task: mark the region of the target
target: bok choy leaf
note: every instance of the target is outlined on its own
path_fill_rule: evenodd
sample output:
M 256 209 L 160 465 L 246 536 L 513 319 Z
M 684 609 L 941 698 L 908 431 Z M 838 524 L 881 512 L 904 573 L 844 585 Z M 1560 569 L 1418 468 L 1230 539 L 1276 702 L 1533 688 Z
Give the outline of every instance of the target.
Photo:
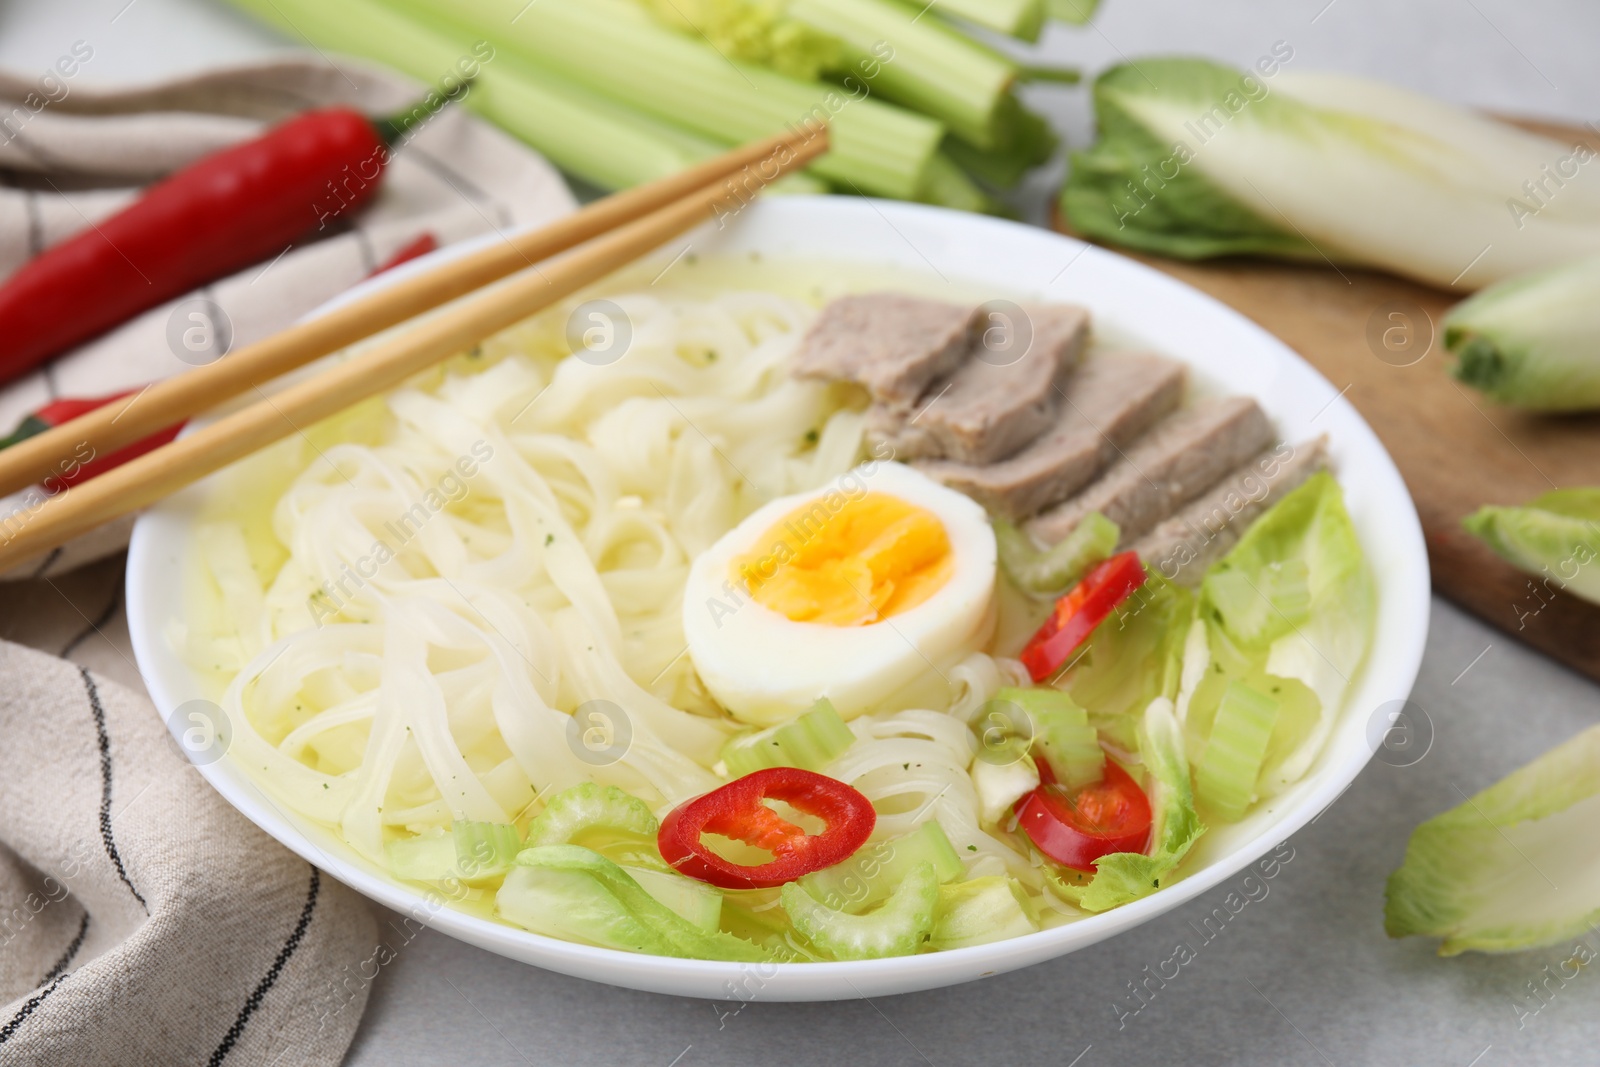
M 1244 253 L 1377 267 L 1447 288 L 1474 289 L 1521 273 L 1600 253 L 1600 169 L 1593 150 L 1544 138 L 1401 89 L 1353 78 L 1285 71 L 1294 49 L 1281 41 L 1256 69 L 1262 76 L 1197 59 L 1152 59 L 1110 68 L 1093 89 L 1101 141 L 1077 156 L 1061 202 L 1065 216 L 1078 231 L 1100 240 L 1185 259 Z
M 676 957 L 752 962 L 769 959 L 768 951 L 720 930 L 707 930 L 656 898 L 628 871 L 590 849 L 569 845 L 550 845 L 525 849 L 519 856 L 496 895 L 496 913 L 507 921 L 539 934 L 620 950 Z M 685 892 L 699 892 L 690 885 Z
M 1500 403 L 1533 410 L 1564 411 L 1600 409 L 1600 265 L 1600 258 L 1591 258 L 1522 276 L 1488 287 L 1452 309 L 1443 321 L 1445 346 L 1456 357 L 1455 376 Z
M 1547 492 L 1523 507 L 1484 507 L 1463 521 L 1466 529 L 1484 541 L 1495 552 L 1514 565 L 1584 599 L 1600 604 L 1600 488 L 1580 488 Z
M 1336 479 L 1322 471 L 1290 493 L 1251 526 L 1230 553 L 1211 568 L 1203 584 L 1198 618 L 1205 629 L 1205 642 L 1185 640 L 1186 681 L 1178 702 L 1201 770 L 1201 792 L 1211 815 L 1235 819 L 1243 812 L 1239 804 L 1275 794 L 1302 778 L 1324 746 L 1371 642 L 1376 612 L 1376 590 Z M 1208 752 L 1209 744 L 1224 727 L 1231 733 L 1235 759 L 1215 762 L 1225 754 Z M 1248 735 L 1270 718 L 1266 747 L 1254 755 L 1261 740 Z M 1232 782 L 1229 772 L 1254 766 L 1250 782 Z M 1187 668 L 1191 654 L 1211 665 L 1191 675 Z M 1232 692 L 1228 715 L 1221 710 Z
M 1600 923 L 1600 836 L 1593 831 L 1600 814 L 1600 726 L 1583 732 L 1457 806 L 1421 824 L 1411 836 L 1403 864 L 1388 881 L 1385 926 L 1391 937 L 1422 936 L 1441 938 L 1440 954 L 1448 956 L 1471 950 L 1503 952 L 1552 944 L 1578 935 Z

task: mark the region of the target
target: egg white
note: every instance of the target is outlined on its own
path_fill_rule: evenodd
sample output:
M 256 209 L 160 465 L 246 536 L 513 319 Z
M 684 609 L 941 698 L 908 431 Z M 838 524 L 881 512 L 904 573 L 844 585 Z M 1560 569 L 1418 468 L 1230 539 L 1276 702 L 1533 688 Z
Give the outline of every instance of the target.
M 903 464 L 871 460 L 814 491 L 776 499 L 761 507 L 699 556 L 691 566 L 684 593 L 683 624 L 691 660 L 710 693 L 738 719 L 759 727 L 783 722 L 810 708 L 818 698 L 828 698 L 845 719 L 863 713 L 928 671 L 941 671 L 986 642 L 992 629 L 997 555 L 994 533 L 982 506 Z M 814 500 L 836 512 L 843 499 L 857 499 L 867 492 L 887 493 L 932 514 L 944 525 L 954 563 L 948 581 L 921 604 L 873 624 L 845 627 L 794 621 L 762 605 L 734 580 L 734 561 L 745 554 L 770 549 L 757 541 L 788 515 Z

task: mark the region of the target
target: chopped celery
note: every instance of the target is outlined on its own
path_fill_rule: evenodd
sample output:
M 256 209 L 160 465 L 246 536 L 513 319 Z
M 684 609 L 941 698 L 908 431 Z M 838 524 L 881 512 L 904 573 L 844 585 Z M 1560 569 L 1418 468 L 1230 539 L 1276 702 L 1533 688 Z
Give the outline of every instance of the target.
M 1046 687 L 1024 689 L 1007 687 L 998 691 L 994 699 L 1014 703 L 1023 708 L 1033 725 L 1033 735 L 1036 753 L 1041 753 L 1057 781 L 1070 789 L 1094 783 L 1104 776 L 1105 756 L 1094 727 L 1090 725 L 1087 711 L 1066 692 Z
M 994 523 L 1000 562 L 1006 573 L 1021 590 L 1040 596 L 1058 596 L 1075 584 L 1092 565 L 1108 558 L 1115 550 L 1120 537 L 1118 525 L 1097 512 L 1090 512 L 1068 536 L 1049 549 L 1041 551 L 1027 534 L 1008 521 L 999 518 Z
M 987 746 L 972 762 L 969 773 L 979 801 L 979 818 L 982 825 L 997 825 L 1007 818 L 1018 800 L 1038 787 L 1041 780 L 1036 762 L 1028 753 L 1028 742 L 1020 737 L 1007 738 L 997 747 Z
M 527 848 L 570 843 L 584 833 L 595 830 L 617 831 L 647 837 L 655 836 L 659 824 L 645 803 L 615 786 L 600 786 L 591 782 L 584 782 L 558 793 L 549 800 L 543 812 L 532 820 L 528 828 Z
M 781 891 L 782 904 L 793 925 L 813 946 L 839 960 L 862 960 L 914 954 L 932 931 L 939 900 L 939 880 L 933 863 L 921 863 L 906 873 L 887 900 L 874 911 L 864 914 L 852 914 L 817 901 L 799 882 L 786 884 Z
M 1139 740 L 1139 752 L 1150 775 L 1146 785 L 1154 817 L 1148 853 L 1117 853 L 1097 859 L 1095 875 L 1086 886 L 1076 887 L 1063 882 L 1057 893 L 1089 911 L 1100 912 L 1147 895 L 1172 881 L 1169 877 L 1205 830 L 1197 815 L 1182 731 L 1170 700 L 1162 696 L 1152 701 L 1145 713 Z
M 1309 567 L 1306 560 L 1298 558 L 1264 564 L 1253 576 L 1223 559 L 1209 571 L 1202 582 L 1205 600 L 1231 638 L 1241 645 L 1258 646 L 1268 643 L 1304 622 L 1310 615 Z
M 508 870 L 522 846 L 522 839 L 515 826 L 509 824 L 469 821 L 456 821 L 451 829 L 456 848 L 458 866 L 473 876 L 491 876 Z
M 1280 702 L 1239 682 L 1231 682 L 1221 700 L 1196 775 L 1196 791 L 1203 806 L 1221 820 L 1231 822 L 1241 818 L 1254 798 L 1268 743 L 1280 709 Z
M 941 886 L 939 892 L 939 906 L 930 940 L 931 947 L 942 950 L 967 947 L 1010 938 L 1037 931 L 1039 927 L 1033 907 L 1024 890 L 1014 879 L 1006 876 L 990 876 Z
M 434 835 L 424 835 L 394 840 L 385 844 L 385 852 L 390 870 L 398 878 L 410 881 L 443 881 L 456 876 L 456 854 L 454 836 L 448 832 Z
M 721 146 L 665 123 L 619 108 L 614 103 L 502 54 L 477 63 L 476 76 L 464 105 L 525 141 L 565 171 L 608 189 L 630 186 L 671 174 L 715 153 Z M 389 65 L 429 85 L 460 74 L 459 62 L 481 60 L 473 35 L 440 28 L 429 20 L 412 18 L 370 0 L 341 0 L 336 4 L 312 0 L 229 0 L 233 4 L 301 40 Z
M 722 891 L 708 884 L 673 872 L 644 867 L 622 866 L 623 870 L 631 877 L 653 898 L 667 907 L 693 926 L 708 932 L 716 931 L 719 927 L 723 898 Z
M 723 750 L 722 757 L 730 777 L 740 777 L 765 768 L 787 766 L 819 771 L 853 744 L 856 738 L 829 701 L 824 698 L 817 701 L 810 710 L 790 722 L 731 740 Z
M 940 120 L 954 134 L 982 148 L 1000 147 L 996 116 L 1016 77 L 1016 64 L 939 20 L 897 0 L 788 0 L 789 15 L 845 42 L 848 58 L 862 76 L 846 80 L 846 89 L 859 80 L 869 90 Z
M 931 818 L 909 834 L 865 846 L 844 862 L 802 877 L 798 882 L 815 899 L 833 910 L 860 911 L 889 897 L 898 885 L 912 870 L 925 864 L 931 866 L 938 882 L 947 882 L 962 876 L 965 868 L 939 823 Z
M 619 103 L 718 140 L 746 141 L 813 124 L 828 123 L 831 149 L 811 167 L 814 174 L 879 195 L 910 199 L 922 187 L 924 174 L 943 134 L 938 122 L 835 87 L 800 82 L 764 68 L 731 60 L 704 42 L 661 25 L 630 0 L 564 0 L 560 3 L 524 3 L 519 0 L 392 0 L 407 10 L 422 11 L 487 39 L 496 46 Z
M 1045 12 L 1045 0 L 941 0 L 937 9 L 946 15 L 957 17 L 995 31 L 1030 42 L 1038 40 L 1044 22 Z
M 483 822 L 457 821 L 449 832 L 400 839 L 388 842 L 385 847 L 386 858 L 394 875 L 404 880 L 435 882 L 453 880 L 478 883 L 492 880 L 502 875 L 510 868 L 521 845 L 521 837 L 513 825 Z
M 502 918 L 536 933 L 627 951 L 687 958 L 749 962 L 765 960 L 769 955 L 763 948 L 718 930 L 706 931 L 652 896 L 627 871 L 591 850 L 569 844 L 524 849 L 496 896 L 496 910 Z

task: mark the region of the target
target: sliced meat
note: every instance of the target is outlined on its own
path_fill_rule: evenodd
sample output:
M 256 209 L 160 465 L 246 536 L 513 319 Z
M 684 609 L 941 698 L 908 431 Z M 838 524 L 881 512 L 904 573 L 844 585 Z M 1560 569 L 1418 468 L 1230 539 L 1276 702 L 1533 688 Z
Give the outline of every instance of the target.
M 1130 546 L 1146 563 L 1171 580 L 1188 585 L 1198 585 L 1207 567 L 1230 549 L 1253 520 L 1327 464 L 1325 436 L 1293 446 L 1281 443 L 1264 451 L 1205 494 Z
M 992 465 L 975 465 L 942 460 L 918 462 L 914 465 L 935 479 L 974 498 L 992 513 L 1014 519 L 1027 517 L 1072 495 L 1095 478 L 1126 446 L 1180 403 L 1186 379 L 1182 364 L 1148 353 L 1105 353 L 1090 357 L 1069 377 L 1056 426 L 1015 455 Z
M 1116 460 L 1101 479 L 1076 496 L 1034 518 L 1025 529 L 1042 544 L 1053 544 L 1067 537 L 1088 514 L 1098 511 L 1121 528 L 1121 545 L 1130 544 L 1268 446 L 1275 439 L 1270 422 L 1253 398 L 1237 396 L 1206 400 L 1165 418 Z
M 875 400 L 908 409 L 933 380 L 954 371 L 964 359 L 979 321 L 979 309 L 892 293 L 873 293 L 840 297 L 826 306 L 803 340 L 792 362 L 792 373 L 798 377 L 853 381 L 865 386 Z
M 891 446 L 897 459 L 946 458 L 974 464 L 990 463 L 1012 455 L 1046 431 L 1058 415 L 1060 389 L 1078 361 L 1089 333 L 1089 312 L 1079 306 L 1026 306 L 1022 322 L 1009 324 L 1013 347 L 992 348 L 979 339 L 962 365 L 950 375 L 933 381 L 911 410 L 878 402 L 868 410 L 868 439 Z

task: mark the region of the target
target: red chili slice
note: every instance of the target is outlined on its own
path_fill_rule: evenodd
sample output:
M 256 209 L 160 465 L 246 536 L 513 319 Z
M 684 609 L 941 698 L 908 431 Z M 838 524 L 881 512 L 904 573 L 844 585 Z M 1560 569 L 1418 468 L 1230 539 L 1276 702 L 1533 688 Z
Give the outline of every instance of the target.
M 1059 599 L 1051 615 L 1027 643 L 1019 657 L 1035 682 L 1044 681 L 1065 665 L 1098 625 L 1146 581 L 1146 572 L 1136 553 L 1124 552 L 1101 562 L 1091 569 L 1075 587 Z
M 1020 801 L 1018 825 L 1043 854 L 1062 866 L 1093 873 L 1095 859 L 1118 852 L 1143 852 L 1147 846 L 1153 817 L 1147 796 L 1133 778 L 1115 762 L 1108 759 L 1102 781 L 1072 791 L 1056 783 L 1045 764 L 1040 763 L 1042 785 Z
M 788 766 L 759 770 L 677 807 L 661 822 L 657 843 L 664 859 L 680 873 L 726 889 L 772 888 L 844 861 L 865 843 L 875 826 L 876 814 L 868 798 L 848 784 L 817 773 Z M 775 857 L 767 863 L 749 866 L 733 862 L 712 851 L 701 839 L 709 832 L 769 851 Z M 774 799 L 825 822 L 824 831 L 814 835 L 791 823 L 763 803 Z

